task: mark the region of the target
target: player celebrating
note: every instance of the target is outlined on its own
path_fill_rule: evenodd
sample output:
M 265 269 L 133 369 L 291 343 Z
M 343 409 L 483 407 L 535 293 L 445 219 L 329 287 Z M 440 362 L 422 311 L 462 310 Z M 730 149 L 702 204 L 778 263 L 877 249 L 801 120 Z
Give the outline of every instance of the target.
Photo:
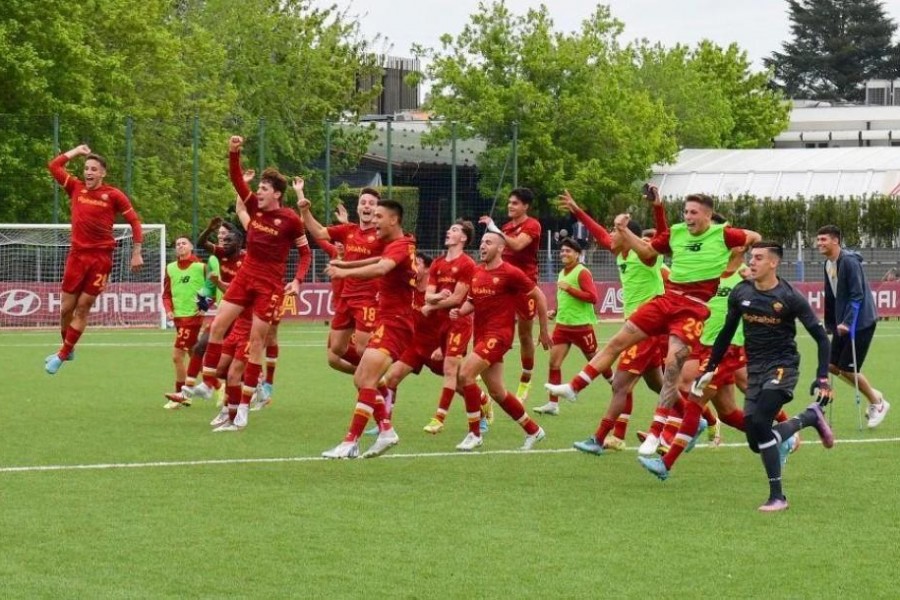
M 510 220 L 499 229 L 489 215 L 481 217 L 479 222 L 487 226 L 488 231 L 502 236 L 504 240 L 503 260 L 519 269 L 537 286 L 539 274 L 538 259 L 542 230 L 540 222 L 527 214 L 534 200 L 533 192 L 527 188 L 516 188 L 511 192 L 507 202 L 507 209 Z M 536 311 L 536 302 L 522 298 L 522 304 L 516 306 L 522 370 L 516 395 L 522 403 L 526 402 L 531 386 L 531 380 L 535 357 L 535 346 L 533 334 L 533 327 Z M 538 293 L 543 294 L 539 287 Z
M 463 317 L 453 320 L 449 319 L 449 311 L 462 305 L 468 296 L 471 280 L 476 266 L 475 261 L 464 252 L 465 247 L 474 239 L 474 225 L 469 221 L 460 219 L 449 228 L 445 237 L 446 255 L 436 258 L 429 271 L 429 279 L 425 297 L 426 303 L 422 310 L 427 328 L 437 331 L 437 347 L 443 351 L 443 384 L 436 413 L 424 428 L 427 433 L 437 434 L 443 429 L 445 419 L 451 405 L 458 382 L 458 369 L 472 336 L 472 317 Z
M 760 454 L 769 481 L 770 491 L 768 500 L 758 508 L 761 512 L 773 512 L 787 510 L 788 502 L 782 491 L 781 473 L 782 455 L 788 451 L 782 444 L 803 427 L 815 426 L 826 449 L 834 445 L 834 437 L 821 409 L 830 401 L 832 393 L 828 379 L 829 345 L 827 334 L 803 295 L 776 274 L 783 254 L 782 246 L 772 242 L 759 242 L 752 245 L 748 280 L 737 284 L 728 299 L 728 311 L 725 323 L 715 342 L 712 354 L 703 374 L 695 382 L 692 392 L 699 397 L 713 377 L 717 366 L 726 354 L 732 338 L 741 320 L 744 326 L 749 378 L 744 410 L 747 440 L 751 449 Z M 800 321 L 818 345 L 818 362 L 816 376 L 809 390 L 819 400 L 809 405 L 806 410 L 789 420 L 772 427 L 775 416 L 792 398 L 799 376 L 800 357 L 796 343 L 796 320 Z M 662 461 L 642 458 L 642 462 Z M 662 480 L 666 472 L 660 470 Z
M 657 394 L 662 389 L 662 365 L 667 342 L 664 336 L 654 336 L 630 347 L 621 354 L 615 375 L 608 373 L 603 377 L 612 377 L 613 394 L 609 406 L 594 435 L 573 445 L 576 449 L 593 454 L 602 454 L 605 447 L 619 451 L 625 447 L 624 436 L 633 405 L 633 389 L 642 376 L 649 388 Z M 663 293 L 662 256 L 646 261 L 623 245 L 622 235 L 615 229 L 610 233 L 580 208 L 566 190 L 560 198 L 560 205 L 571 212 L 596 240 L 599 246 L 612 252 L 616 258 L 623 293 L 624 315 L 626 319 L 643 304 Z M 652 201 L 658 231 L 667 231 L 664 209 L 655 188 L 650 188 L 647 199 Z M 628 228 L 636 235 L 644 235 L 638 223 L 629 221 Z M 551 372 L 550 384 L 560 384 L 562 375 Z
M 349 277 L 344 283 L 336 306 L 329 336 L 328 361 L 331 367 L 344 373 L 353 374 L 357 366 L 346 360 L 351 338 L 356 339 L 356 354 L 361 355 L 375 328 L 378 283 L 372 278 Z M 358 199 L 357 210 L 360 224 L 348 223 L 325 227 L 318 223 L 311 211 L 311 204 L 303 195 L 303 181 L 295 179 L 294 186 L 298 196 L 298 208 L 313 238 L 343 244 L 344 250 L 343 260 L 349 263 L 362 260 L 376 259 L 381 256 L 385 243 L 375 230 L 374 217 L 380 197 L 377 191 L 371 188 L 363 188 Z
M 345 279 L 345 290 L 352 279 L 378 279 L 378 301 L 376 326 L 354 375 L 354 383 L 358 390 L 358 399 L 348 432 L 343 441 L 334 448 L 321 454 L 326 458 L 354 458 L 359 454 L 358 441 L 370 417 L 374 417 L 380 432 L 374 443 L 362 457 L 367 458 L 379 456 L 399 442 L 399 437 L 392 426 L 383 401 L 377 390 L 378 382 L 391 365 L 413 341 L 414 327 L 412 304 L 416 278 L 415 240 L 402 231 L 403 207 L 397 201 L 379 199 L 374 218 L 374 232 L 384 245 L 382 256 L 370 258 L 361 265 L 346 261 L 333 261 L 325 272 L 334 279 Z
M 512 345 L 515 326 L 515 315 L 509 307 L 517 306 L 523 296 L 535 306 L 540 328 L 540 343 L 547 350 L 551 344 L 548 328 L 545 298 L 532 280 L 517 268 L 505 262 L 502 257 L 505 244 L 505 235 L 490 231 L 483 236 L 480 247 L 481 264 L 476 267 L 471 283 L 469 298 L 461 308 L 451 310 L 450 319 L 464 317 L 474 311 L 474 351 L 467 356 L 460 367 L 459 382 L 464 395 L 469 431 L 461 443 L 455 447 L 461 451 L 471 451 L 483 444 L 480 430 L 482 393 L 475 380 L 480 374 L 491 397 L 514 420 L 522 427 L 526 434 L 521 450 L 530 450 L 545 437 L 545 432 L 527 414 L 521 402 L 506 390 L 503 379 L 503 357 Z
M 547 387 L 552 393 L 572 398 L 613 362 L 622 351 L 653 335 L 669 335 L 669 342 L 660 401 L 665 407 L 672 406 L 680 397 L 678 385 L 683 365 L 702 332 L 703 322 L 709 314 L 705 304 L 717 290 L 720 278 L 728 263 L 732 249 L 759 241 L 758 233 L 711 223 L 714 202 L 707 195 L 693 194 L 686 198 L 683 211 L 684 221 L 655 236 L 648 244 L 628 229 L 629 215 L 618 215 L 615 223 L 624 243 L 645 260 L 654 260 L 660 254 L 672 254 L 672 266 L 664 294 L 649 301 L 631 315 L 622 328 L 569 384 Z M 665 456 L 665 461 L 674 461 L 700 428 L 701 409 L 698 403 L 686 402 L 682 430 Z
M 57 373 L 64 361 L 74 359 L 73 350 L 86 327 L 89 313 L 97 297 L 105 289 L 112 267 L 112 255 L 116 245 L 113 235 L 113 226 L 117 214 L 122 214 L 131 227 L 133 242 L 131 269 L 136 272 L 144 265 L 141 254 L 142 240 L 141 222 L 127 197 L 121 190 L 105 184 L 106 162 L 100 155 L 92 153 L 88 145 L 80 145 L 54 158 L 48 166 L 53 177 L 63 188 L 71 199 L 72 243 L 67 258 L 63 277 L 60 320 L 62 344 L 59 350 L 45 358 L 45 371 L 50 374 Z M 69 175 L 65 168 L 65 163 L 78 156 L 85 156 L 83 181 Z
M 188 238 L 180 237 L 175 241 L 176 260 L 166 266 L 162 299 L 166 314 L 167 321 L 173 322 L 176 329 L 176 334 L 172 357 L 176 375 L 176 384 L 175 393 L 179 393 L 185 384 L 186 374 L 185 361 L 192 347 L 196 344 L 203 322 L 203 315 L 197 305 L 197 297 L 205 285 L 207 266 L 193 254 L 193 246 Z M 166 406 L 173 409 L 181 405 L 177 404 L 173 407 Z
M 579 262 L 582 249 L 576 240 L 567 237 L 561 241 L 559 255 L 563 268 L 558 276 L 557 309 L 555 317 L 556 325 L 553 332 L 549 363 L 549 383 L 561 383 L 561 367 L 572 345 L 575 344 L 589 361 L 597 351 L 597 345 L 594 327 L 597 321 L 594 305 L 598 299 L 593 278 L 589 269 Z M 546 404 L 534 409 L 538 414 L 559 415 L 558 397 L 551 396 Z
M 252 307 L 253 317 L 249 341 L 248 360 L 244 374 L 241 403 L 233 423 L 236 430 L 247 426 L 250 399 L 259 382 L 269 326 L 281 305 L 284 292 L 297 294 L 311 262 L 311 254 L 302 221 L 293 210 L 282 207 L 280 203 L 287 187 L 287 180 L 276 169 L 267 169 L 263 172 L 256 194 L 252 192 L 243 178 L 240 163 L 240 155 L 243 139 L 239 136 L 231 136 L 229 146 L 229 169 L 232 182 L 250 217 L 247 233 L 247 255 L 240 270 L 226 292 L 212 326 L 203 364 L 204 382 L 194 388 L 184 388 L 185 395 L 209 399 L 217 381 L 216 370 L 227 330 L 246 307 Z M 294 277 L 286 286 L 283 281 L 286 261 L 292 246 L 296 246 L 299 253 L 298 267 Z

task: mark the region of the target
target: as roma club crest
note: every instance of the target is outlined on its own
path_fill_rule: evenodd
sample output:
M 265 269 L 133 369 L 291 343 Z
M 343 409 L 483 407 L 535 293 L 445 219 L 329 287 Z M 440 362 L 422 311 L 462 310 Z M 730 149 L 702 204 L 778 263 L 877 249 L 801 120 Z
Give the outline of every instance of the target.
M 777 301 L 772 304 L 773 309 L 776 313 L 780 313 L 781 312 L 783 308 L 783 304 Z

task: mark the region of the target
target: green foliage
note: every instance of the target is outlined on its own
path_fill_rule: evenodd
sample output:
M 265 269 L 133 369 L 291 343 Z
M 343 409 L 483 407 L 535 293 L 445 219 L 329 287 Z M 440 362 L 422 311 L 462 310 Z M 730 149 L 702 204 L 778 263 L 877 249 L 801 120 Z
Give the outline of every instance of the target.
M 864 98 L 863 81 L 874 78 L 892 78 L 900 75 L 900 45 L 892 46 L 892 39 L 897 27 L 886 13 L 883 0 L 788 0 L 792 40 L 783 43 L 783 52 L 773 52 L 771 57 L 765 60 L 766 66 L 774 69 L 776 81 L 790 97 L 843 101 L 860 101 Z
M 309 174 L 311 163 L 321 158 L 325 149 L 325 120 L 357 116 L 379 90 L 357 93 L 356 78 L 381 72 L 358 33 L 358 23 L 333 7 L 319 9 L 306 0 L 184 0 L 174 3 L 163 0 L 148 0 L 139 7 L 123 0 L 70 4 L 57 1 L 13 0 L 4 4 L 4 19 L 0 24 L 0 73 L 5 85 L 0 101 L 0 123 L 5 133 L 0 146 L 0 221 L 45 222 L 53 219 L 53 187 L 44 165 L 53 155 L 53 115 L 60 117 L 60 152 L 84 142 L 109 159 L 108 182 L 129 192 L 144 222 L 166 222 L 170 231 L 191 231 L 195 158 L 200 224 L 232 204 L 234 195 L 226 174 L 227 137 L 237 132 L 248 138 L 249 168 L 275 164 L 287 174 Z M 335 172 L 364 152 L 370 134 L 366 128 L 332 132 Z M 310 176 L 309 189 L 312 194 L 325 188 L 321 177 Z M 68 220 L 68 204 L 62 194 L 60 221 Z M 200 135 L 194 140 L 195 114 Z M 77 174 L 80 161 L 69 167 Z M 133 126 L 126 137 L 127 120 Z
M 772 138 L 786 128 L 789 120 L 789 107 L 781 93 L 768 88 L 768 73 L 752 73 L 746 53 L 733 43 L 724 49 L 709 41 L 703 41 L 693 49 L 680 45 L 670 48 L 641 42 L 635 49 L 638 61 L 638 73 L 643 86 L 672 113 L 676 121 L 676 137 L 680 147 L 707 148 L 753 148 L 770 147 Z
M 523 16 L 512 14 L 503 3 L 481 4 L 459 36 L 443 36 L 440 50 L 416 49 L 430 64 L 427 74 L 434 84 L 428 106 L 440 117 L 465 125 L 463 134 L 478 135 L 487 141 L 488 149 L 479 159 L 482 193 L 493 197 L 499 183 L 499 173 L 506 171 L 503 192 L 508 192 L 512 166 L 506 166 L 512 137 L 511 123 L 518 123 L 518 157 L 519 183 L 535 190 L 540 205 L 566 187 L 590 208 L 602 208 L 613 194 L 628 190 L 634 181 L 646 178 L 651 164 L 671 159 L 675 154 L 674 121 L 641 85 L 632 64 L 631 53 L 620 48 L 617 39 L 623 27 L 600 5 L 591 17 L 584 21 L 579 32 L 557 33 L 546 5 L 529 11 Z M 450 135 L 447 126 L 436 137 Z

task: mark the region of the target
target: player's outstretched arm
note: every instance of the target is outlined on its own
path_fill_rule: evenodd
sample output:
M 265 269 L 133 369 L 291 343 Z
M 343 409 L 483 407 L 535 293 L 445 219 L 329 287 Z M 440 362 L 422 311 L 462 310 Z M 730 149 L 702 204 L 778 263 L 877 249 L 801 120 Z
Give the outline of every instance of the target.
M 198 237 L 198 245 L 202 246 L 209 252 L 213 252 L 215 249 L 215 244 L 209 241 L 210 236 L 220 228 L 223 222 L 222 218 L 217 216 L 211 219 L 206 228 L 202 231 Z
M 332 262 L 325 270 L 326 275 L 333 279 L 344 278 L 349 278 L 365 280 L 378 278 L 383 276 L 395 268 L 397 263 L 392 260 L 385 258 L 378 258 L 374 264 L 369 264 L 365 266 L 348 268 L 335 266 Z
M 611 250 L 612 246 L 612 239 L 607 229 L 592 218 L 575 202 L 568 190 L 564 190 L 564 193 L 560 195 L 558 205 L 563 208 L 569 211 L 578 221 L 582 223 L 591 235 L 596 239 L 599 246 L 607 250 Z
M 229 174 L 234 188 L 241 200 L 245 203 L 254 196 L 243 176 L 244 172 L 241 167 L 241 150 L 243 142 L 243 138 L 239 136 L 232 136 L 229 141 Z
M 71 191 L 70 187 L 74 188 L 78 180 L 66 171 L 65 166 L 68 161 L 78 156 L 86 156 L 91 153 L 91 149 L 87 145 L 82 144 L 63 153 L 57 156 L 48 163 L 48 168 L 51 174 L 54 178 L 67 192 Z
M 626 214 L 619 214 L 615 220 L 615 226 L 622 239 L 623 247 L 634 251 L 645 264 L 653 264 L 659 255 L 655 248 L 651 244 L 634 234 L 627 226 L 630 221 L 630 216 Z

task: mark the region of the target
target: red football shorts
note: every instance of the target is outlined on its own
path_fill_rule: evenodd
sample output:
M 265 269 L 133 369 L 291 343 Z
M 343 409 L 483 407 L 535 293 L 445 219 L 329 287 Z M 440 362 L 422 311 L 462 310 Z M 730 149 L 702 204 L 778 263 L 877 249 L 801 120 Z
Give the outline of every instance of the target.
M 640 375 L 655 368 L 660 368 L 664 366 L 668 345 L 668 337 L 663 335 L 648 338 L 632 346 L 620 354 L 616 370 Z
M 394 315 L 378 321 L 372 336 L 367 344 L 367 348 L 372 348 L 385 353 L 394 361 L 399 360 L 406 349 L 412 346 L 414 338 L 414 327 L 411 318 L 404 318 Z
M 70 251 L 67 256 L 62 283 L 62 292 L 69 294 L 79 294 L 83 293 L 93 296 L 99 296 L 106 287 L 112 268 L 112 252 L 104 250 L 96 251 Z
M 569 344 L 574 345 L 580 349 L 588 357 L 593 356 L 597 350 L 597 341 L 593 325 L 569 326 L 557 324 L 552 333 L 552 341 L 553 345 Z
M 533 321 L 536 317 L 536 303 L 535 299 L 527 296 L 521 296 L 516 298 L 516 312 L 518 320 Z
M 628 319 L 632 324 L 640 329 L 649 337 L 662 335 L 679 337 L 691 350 L 697 345 L 702 334 L 704 322 L 709 317 L 709 311 L 705 304 L 667 290 L 663 295 L 654 298 L 641 306 Z
M 443 348 L 445 357 L 461 357 L 466 355 L 469 344 L 473 334 L 473 320 L 471 316 L 468 316 L 449 321 L 449 325 L 445 332 Z
M 511 349 L 513 336 L 512 331 L 507 335 L 498 335 L 494 333 L 487 332 L 475 336 L 473 352 L 484 360 L 491 364 L 503 362 L 504 355 Z
M 730 345 L 725 355 L 718 366 L 716 371 L 708 387 L 712 389 L 717 389 L 721 387 L 735 383 L 735 372 L 746 366 L 746 355 L 743 346 Z M 705 370 L 712 353 L 712 346 L 701 346 L 697 352 L 692 353 L 691 358 L 695 358 L 699 360 L 701 372 Z
M 189 317 L 178 317 L 174 318 L 174 323 L 176 330 L 176 334 L 174 347 L 186 351 L 190 351 L 197 342 L 201 329 L 204 323 L 204 317 L 200 315 Z
M 283 301 L 283 294 L 284 284 L 279 281 L 273 281 L 254 276 L 247 271 L 240 270 L 228 287 L 223 300 L 244 307 L 252 307 L 253 314 L 267 323 L 272 323 L 276 317 L 276 313 L 280 312 Z
M 372 298 L 357 297 L 344 300 L 340 299 L 336 302 L 333 318 L 331 322 L 331 330 L 339 330 L 354 329 L 358 331 L 371 333 L 376 330 L 377 310 L 376 301 Z
M 223 343 L 222 355 L 227 356 L 232 356 L 234 360 L 242 362 L 247 362 L 249 350 L 249 343 L 250 333 L 252 326 L 252 319 L 241 316 L 234 322 L 230 331 Z

